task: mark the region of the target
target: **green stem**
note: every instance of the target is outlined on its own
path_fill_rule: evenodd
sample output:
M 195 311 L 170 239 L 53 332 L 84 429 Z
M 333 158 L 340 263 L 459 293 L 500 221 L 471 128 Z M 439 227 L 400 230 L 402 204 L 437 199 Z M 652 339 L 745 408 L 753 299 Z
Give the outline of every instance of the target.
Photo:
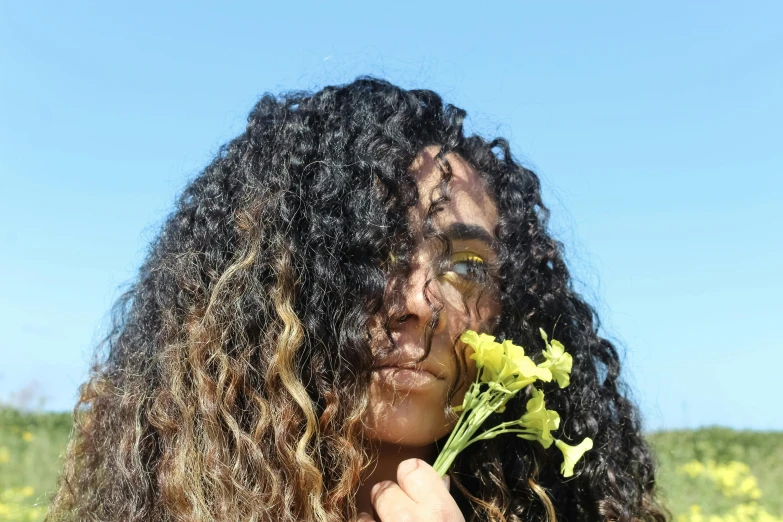
M 495 393 L 487 390 L 475 397 L 477 404 L 474 404 L 474 400 L 470 401 L 440 454 L 437 458 L 433 466 L 436 472 L 441 476 L 445 475 L 459 452 L 467 446 L 472 436 L 483 423 L 504 401 L 504 393 Z
M 482 403 L 483 394 L 477 393 L 464 408 L 456 426 L 452 431 L 443 449 L 438 456 L 433 466 L 436 472 L 441 476 L 445 475 L 456 456 L 459 451 L 459 442 L 464 436 L 464 431 L 470 427 L 472 419 L 477 409 L 481 407 Z M 470 434 L 475 433 L 475 428 Z
M 473 410 L 480 405 L 483 395 L 480 391 L 480 376 L 483 371 L 479 370 L 474 381 L 468 389 L 469 398 L 462 411 L 457 424 L 452 431 L 443 449 L 437 457 L 433 467 L 440 476 L 445 475 L 459 450 L 455 452 L 454 449 L 459 447 L 453 441 L 460 436 L 461 431 L 471 415 Z
M 491 439 L 501 434 L 509 433 L 513 433 L 536 434 L 535 430 L 525 429 L 510 429 L 498 430 L 494 429 L 477 436 L 469 441 L 464 447 L 466 447 L 475 442 L 482 440 L 486 440 Z
M 470 416 L 470 412 L 477 406 L 476 402 L 480 395 L 478 392 L 478 385 L 472 385 L 468 392 L 470 394 L 470 398 L 462 411 L 457 424 L 452 431 L 449 438 L 444 446 L 444 450 L 450 447 L 452 441 L 461 428 L 465 421 Z

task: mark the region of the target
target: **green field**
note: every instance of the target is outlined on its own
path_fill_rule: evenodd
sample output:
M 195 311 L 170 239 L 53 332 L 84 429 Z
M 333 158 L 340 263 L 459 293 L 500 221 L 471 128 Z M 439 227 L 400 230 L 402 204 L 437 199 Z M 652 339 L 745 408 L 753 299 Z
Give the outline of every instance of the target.
M 71 414 L 50 414 L 22 413 L 15 410 L 0 406 L 0 521 L 35 521 L 42 520 L 45 514 L 49 496 L 55 485 L 62 454 L 67 443 L 71 428 Z
M 662 497 L 675 519 L 684 522 L 783 522 L 783 433 L 770 433 L 739 431 L 720 428 L 710 428 L 692 431 L 674 431 L 651 434 L 649 439 L 656 450 L 660 464 L 659 483 Z M 0 521 L 38 521 L 44 518 L 48 497 L 55 484 L 61 457 L 71 429 L 71 414 L 22 413 L 12 409 L 0 407 Z

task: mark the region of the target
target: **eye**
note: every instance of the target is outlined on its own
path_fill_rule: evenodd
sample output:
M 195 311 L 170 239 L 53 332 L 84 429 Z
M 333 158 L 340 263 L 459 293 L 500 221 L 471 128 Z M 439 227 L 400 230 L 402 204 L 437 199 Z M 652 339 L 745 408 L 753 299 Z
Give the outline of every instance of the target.
M 482 257 L 472 252 L 459 252 L 453 254 L 451 259 L 452 269 L 451 271 L 465 279 L 478 282 L 485 282 L 488 276 L 488 266 Z

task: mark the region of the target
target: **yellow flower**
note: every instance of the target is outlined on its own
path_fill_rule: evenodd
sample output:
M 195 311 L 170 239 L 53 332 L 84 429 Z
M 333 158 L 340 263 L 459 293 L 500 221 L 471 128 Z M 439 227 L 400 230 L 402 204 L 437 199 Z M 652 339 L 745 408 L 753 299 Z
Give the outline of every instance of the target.
M 508 340 L 501 343 L 494 342 L 494 337 L 483 334 L 483 339 L 476 334 L 467 337 L 470 345 L 474 346 L 475 352 L 471 357 L 477 361 L 477 367 L 482 368 L 481 381 L 489 384 L 500 391 L 511 394 L 538 380 L 551 381 L 552 375 L 548 369 L 540 368 L 526 355 L 523 348 Z
M 482 375 L 482 382 L 494 381 L 501 371 L 503 366 L 503 347 L 498 343 L 494 342 L 495 337 L 485 334 L 479 334 L 471 330 L 467 330 L 461 335 L 460 340 L 474 349 L 471 359 L 475 359 L 477 368 L 484 368 Z
M 496 370 L 491 378 L 487 375 L 482 375 L 482 381 L 487 382 L 493 381 L 505 387 L 515 381 L 515 377 L 519 374 L 518 364 L 527 359 L 522 348 L 512 344 L 510 341 L 505 341 L 501 344 L 495 343 L 500 350 L 501 355 L 497 362 Z
M 572 356 L 566 352 L 563 344 L 558 341 L 553 339 L 550 344 L 546 333 L 540 328 L 540 334 L 546 344 L 546 350 L 542 353 L 547 360 L 540 364 L 539 367 L 549 369 L 552 375 L 556 380 L 560 388 L 564 388 L 570 384 L 570 373 L 572 369 Z
M 678 518 L 678 522 L 703 522 L 704 518 L 701 511 L 701 507 L 698 505 L 691 505 L 689 511 L 688 515 L 680 515 Z
M 513 362 L 515 370 L 520 379 L 532 379 L 531 383 L 538 379 L 546 382 L 552 381 L 552 374 L 549 369 L 538 367 L 525 353 L 523 348 L 514 344 L 508 339 L 501 344 L 508 359 Z
M 10 459 L 10 453 L 7 447 L 0 447 L 0 464 L 2 464 L 7 463 Z
M 32 433 L 28 431 L 26 431 L 22 433 L 22 439 L 27 442 L 28 442 L 32 441 L 34 437 Z
M 702 475 L 716 483 L 725 497 L 746 497 L 752 500 L 758 500 L 762 494 L 755 476 L 753 476 L 748 465 L 738 461 L 732 461 L 726 464 L 718 464 L 713 460 L 709 460 L 704 463 L 694 460 L 678 468 L 679 472 L 687 474 L 692 478 Z
M 460 418 L 433 466 L 438 474 L 443 476 L 461 450 L 478 441 L 491 439 L 503 433 L 513 433 L 526 440 L 537 441 L 545 448 L 549 448 L 555 440 L 550 432 L 559 428 L 560 418 L 556 411 L 546 409 L 543 391 L 533 388 L 531 397 L 526 404 L 526 412 L 519 419 L 501 423 L 477 435 L 476 431 L 491 414 L 503 412 L 508 401 L 524 388 L 538 381 L 549 382 L 556 378 L 561 388 L 568 385 L 572 362 L 571 356 L 566 353 L 562 343 L 554 340 L 550 343 L 542 329 L 541 334 L 547 345 L 544 364 L 536 365 L 525 353 L 525 349 L 509 340 L 497 343 L 494 336 L 467 330 L 459 337 L 461 341 L 474 350 L 470 357 L 474 360 L 479 371 L 477 381 L 471 384 L 464 397 L 462 405 L 453 409 L 461 412 Z M 573 466 L 592 445 L 591 439 L 587 439 L 573 449 L 569 445 L 559 446 L 565 457 L 565 462 L 561 471 L 569 476 L 573 474 Z
M 678 470 L 683 473 L 688 474 L 692 478 L 701 475 L 704 471 L 705 467 L 702 463 L 696 460 L 692 460 L 692 461 L 679 467 Z
M 546 410 L 543 392 L 533 387 L 533 397 L 528 401 L 526 406 L 527 412 L 520 419 L 520 423 L 524 428 L 535 432 L 530 434 L 519 434 L 518 436 L 524 439 L 531 440 L 536 440 L 540 442 L 544 448 L 549 448 L 554 440 L 550 431 L 558 429 L 560 421 L 558 413 L 552 410 Z
M 33 496 L 34 490 L 32 487 L 28 486 L 23 488 L 22 488 L 21 492 L 22 496 L 27 497 Z
M 565 478 L 573 475 L 573 469 L 575 464 L 580 460 L 584 453 L 593 448 L 593 440 L 587 436 L 581 443 L 575 446 L 571 446 L 559 440 L 555 439 L 555 445 L 562 451 L 565 460 L 561 466 L 561 472 Z

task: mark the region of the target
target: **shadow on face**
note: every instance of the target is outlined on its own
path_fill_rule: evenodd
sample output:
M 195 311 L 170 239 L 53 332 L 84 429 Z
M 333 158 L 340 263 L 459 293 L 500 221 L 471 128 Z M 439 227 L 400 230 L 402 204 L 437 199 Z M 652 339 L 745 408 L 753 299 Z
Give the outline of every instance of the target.
M 458 354 L 465 346 L 457 340 L 465 329 L 484 331 L 501 312 L 493 270 L 498 254 L 494 231 L 498 223 L 498 211 L 477 172 L 457 154 L 449 153 L 444 157 L 451 174 L 450 182 L 443 184 L 443 171 L 437 157 L 440 147 L 428 147 L 419 154 L 409 169 L 417 184 L 420 199 L 409 215 L 411 230 L 416 238 L 400 310 L 379 314 L 370 321 L 370 335 L 376 360 L 369 392 L 369 404 L 364 419 L 366 436 L 371 440 L 405 446 L 426 446 L 448 434 L 458 419 L 447 407 L 461 404 L 468 385 L 475 377 L 475 364 L 469 352 Z M 447 239 L 446 260 L 443 242 L 424 235 L 430 226 Z M 443 195 L 444 188 L 448 196 L 436 213 L 430 215 L 431 202 Z

